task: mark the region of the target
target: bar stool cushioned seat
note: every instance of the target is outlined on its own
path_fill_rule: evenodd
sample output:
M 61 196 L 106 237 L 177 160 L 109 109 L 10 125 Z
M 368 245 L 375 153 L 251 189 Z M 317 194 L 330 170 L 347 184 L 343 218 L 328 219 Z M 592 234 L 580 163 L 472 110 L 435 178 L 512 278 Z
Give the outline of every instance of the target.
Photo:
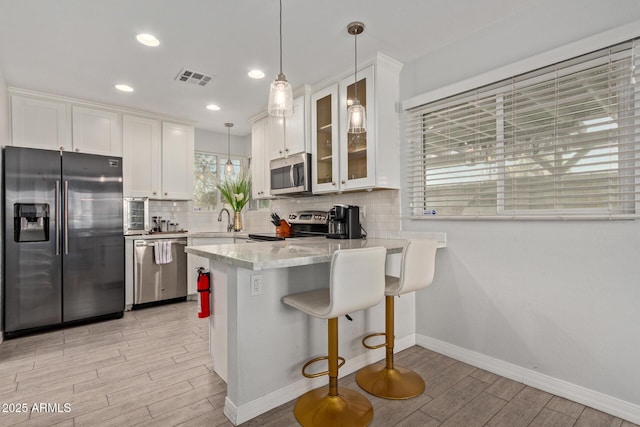
M 367 426 L 373 418 L 373 409 L 368 399 L 359 392 L 343 388 L 338 391 L 337 381 L 338 375 L 338 368 L 344 364 L 344 359 L 338 356 L 338 317 L 376 305 L 384 299 L 385 281 L 384 273 L 386 253 L 386 249 L 382 247 L 338 250 L 332 256 L 329 288 L 316 290 L 285 296 L 283 302 L 311 316 L 328 320 L 328 356 L 313 359 L 305 364 L 302 369 L 303 376 L 311 378 L 329 374 L 329 386 L 307 392 L 297 400 L 294 412 L 299 423 L 304 426 Z M 306 374 L 305 369 L 313 362 L 328 359 L 328 371 L 314 374 Z
M 432 283 L 435 270 L 435 258 L 438 242 L 429 240 L 410 240 L 403 249 L 401 263 L 400 277 L 386 276 L 385 305 L 385 333 L 378 333 L 369 335 L 363 339 L 363 345 L 370 349 L 386 347 L 386 356 L 385 361 L 365 367 L 356 373 L 356 380 L 359 386 L 366 391 L 376 396 L 389 399 L 407 399 L 420 395 L 425 389 L 424 380 L 415 372 L 405 368 L 394 366 L 393 356 L 394 344 L 394 297 L 400 295 L 425 288 Z M 385 343 L 377 345 L 368 345 L 366 341 L 375 336 L 385 336 Z

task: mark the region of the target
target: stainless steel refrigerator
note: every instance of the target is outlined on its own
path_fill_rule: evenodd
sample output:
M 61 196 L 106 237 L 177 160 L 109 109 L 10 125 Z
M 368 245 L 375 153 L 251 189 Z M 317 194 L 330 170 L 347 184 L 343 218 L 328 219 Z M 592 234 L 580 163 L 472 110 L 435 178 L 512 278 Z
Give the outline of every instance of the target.
M 124 252 L 122 188 L 122 158 L 14 147 L 5 147 L 3 155 L 4 266 L 3 295 L 5 336 L 9 337 L 31 331 L 35 329 L 95 318 L 121 317 L 124 310 Z

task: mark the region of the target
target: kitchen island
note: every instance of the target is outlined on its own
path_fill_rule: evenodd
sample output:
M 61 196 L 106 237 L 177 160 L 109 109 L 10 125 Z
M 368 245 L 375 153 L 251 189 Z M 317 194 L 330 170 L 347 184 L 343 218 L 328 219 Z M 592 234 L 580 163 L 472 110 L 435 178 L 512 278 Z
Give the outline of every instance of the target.
M 330 261 L 334 252 L 339 249 L 381 246 L 387 248 L 387 272 L 398 274 L 400 255 L 406 239 L 333 240 L 324 238 L 301 238 L 274 242 L 244 243 L 187 247 L 185 252 L 209 258 L 212 277 L 212 314 L 210 320 L 210 346 L 214 361 L 214 371 L 228 384 L 224 413 L 236 425 L 289 401 L 309 390 L 325 385 L 327 380 L 324 376 L 312 380 L 303 377 L 300 372 L 302 365 L 311 358 L 327 354 L 326 321 L 308 316 L 283 304 L 280 299 L 286 295 L 328 286 Z M 353 322 L 344 318 L 339 321 L 339 354 L 347 360 L 339 373 L 341 377 L 384 358 L 384 349 L 368 350 L 362 347 L 361 340 L 367 333 L 384 331 L 384 303 L 351 315 Z M 401 350 L 415 344 L 415 306 L 413 293 L 399 298 L 396 304 L 396 350 Z M 320 363 L 318 372 L 326 368 Z

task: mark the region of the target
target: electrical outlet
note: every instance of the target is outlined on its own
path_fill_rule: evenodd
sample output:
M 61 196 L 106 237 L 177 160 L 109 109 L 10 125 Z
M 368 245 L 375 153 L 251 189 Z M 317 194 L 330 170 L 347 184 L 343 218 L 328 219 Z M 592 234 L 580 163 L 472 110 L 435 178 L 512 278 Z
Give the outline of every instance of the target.
M 250 295 L 253 296 L 260 295 L 262 294 L 263 288 L 262 275 L 252 275 L 251 278 L 250 291 Z

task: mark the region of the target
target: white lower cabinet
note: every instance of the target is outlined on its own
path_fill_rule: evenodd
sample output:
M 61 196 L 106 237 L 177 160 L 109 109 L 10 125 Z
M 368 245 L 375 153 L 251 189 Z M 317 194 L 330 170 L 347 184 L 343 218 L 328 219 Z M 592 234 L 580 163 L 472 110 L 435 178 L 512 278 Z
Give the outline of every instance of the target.
M 197 292 L 197 279 L 198 275 L 197 271 L 199 267 L 202 267 L 209 272 L 209 259 L 204 257 L 196 256 L 198 255 L 187 254 L 187 295 L 195 295 Z M 210 245 L 234 243 L 234 237 L 217 238 L 219 237 L 210 238 L 198 237 L 194 237 L 192 238 L 188 238 L 188 246 L 195 246 Z
M 125 239 L 125 309 L 130 310 L 133 304 L 134 298 L 133 294 L 134 280 L 134 240 L 129 239 Z

